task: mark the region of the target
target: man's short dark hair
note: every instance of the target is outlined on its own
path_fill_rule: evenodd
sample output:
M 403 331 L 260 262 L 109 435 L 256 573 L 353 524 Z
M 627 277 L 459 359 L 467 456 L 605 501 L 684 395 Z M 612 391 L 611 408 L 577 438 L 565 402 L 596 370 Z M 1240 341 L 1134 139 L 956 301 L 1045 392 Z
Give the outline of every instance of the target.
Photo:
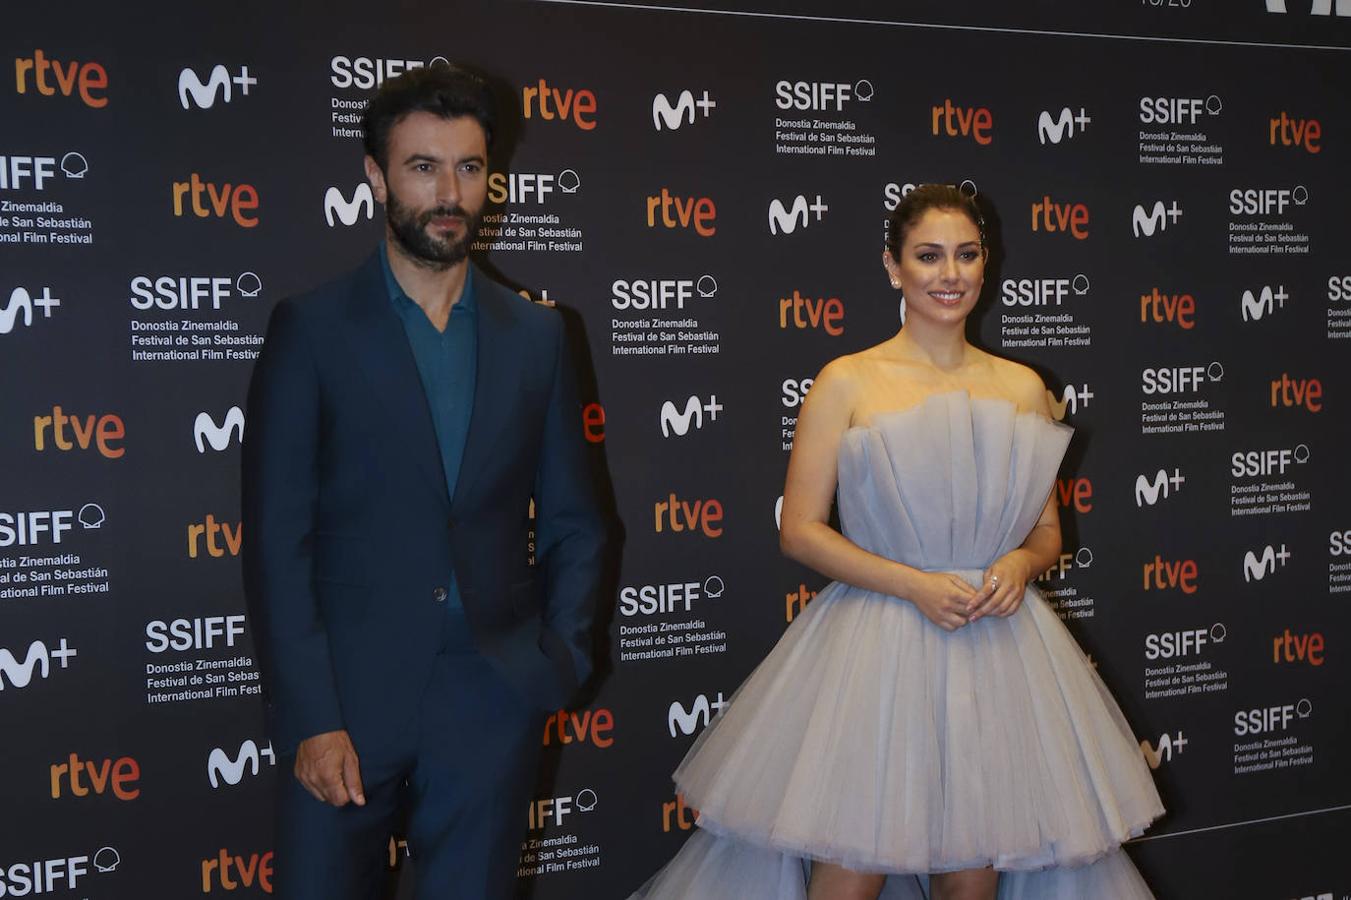
M 473 72 L 451 64 L 438 63 L 430 66 L 413 69 L 385 81 L 367 106 L 362 118 L 363 140 L 366 153 L 375 159 L 383 172 L 388 170 L 388 134 L 398 122 L 413 112 L 428 112 L 446 119 L 473 117 L 484 130 L 488 147 L 492 147 L 494 136 L 495 106 L 486 80 Z

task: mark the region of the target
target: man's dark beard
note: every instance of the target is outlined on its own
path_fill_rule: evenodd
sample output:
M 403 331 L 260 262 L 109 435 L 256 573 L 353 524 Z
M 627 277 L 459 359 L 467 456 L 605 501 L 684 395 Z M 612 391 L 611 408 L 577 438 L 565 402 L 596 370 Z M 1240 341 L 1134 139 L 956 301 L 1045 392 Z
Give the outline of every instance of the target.
M 419 213 L 401 203 L 391 189 L 387 190 L 386 213 L 391 232 L 403 251 L 415 262 L 435 270 L 444 270 L 464 260 L 481 224 L 479 215 L 470 213 L 461 206 L 439 206 Z M 459 216 L 465 224 L 465 235 L 459 240 L 441 241 L 434 238 L 425 229 L 434 217 Z

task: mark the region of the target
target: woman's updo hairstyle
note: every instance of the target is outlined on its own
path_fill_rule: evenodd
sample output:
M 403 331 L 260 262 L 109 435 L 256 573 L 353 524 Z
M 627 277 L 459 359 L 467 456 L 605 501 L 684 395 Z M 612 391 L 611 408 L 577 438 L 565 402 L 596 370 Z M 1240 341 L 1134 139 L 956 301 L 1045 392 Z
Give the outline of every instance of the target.
M 908 232 L 923 216 L 926 212 L 933 209 L 958 211 L 966 215 L 979 231 L 982 251 L 988 251 L 984 218 L 975 199 L 974 192 L 969 193 L 955 186 L 946 184 L 924 184 L 916 187 L 903 197 L 887 217 L 885 246 L 893 259 L 899 261 L 901 250 Z

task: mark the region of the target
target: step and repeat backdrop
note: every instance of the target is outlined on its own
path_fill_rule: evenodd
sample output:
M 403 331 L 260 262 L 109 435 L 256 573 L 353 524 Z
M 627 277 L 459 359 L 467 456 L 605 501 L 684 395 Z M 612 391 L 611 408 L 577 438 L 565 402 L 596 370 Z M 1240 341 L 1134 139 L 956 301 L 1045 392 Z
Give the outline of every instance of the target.
M 995 249 L 971 339 L 1043 373 L 1055 415 L 1077 431 L 1055 491 L 1066 533 L 1065 553 L 1039 584 L 1123 705 L 1170 812 L 1129 850 L 1161 898 L 1347 898 L 1351 884 L 1342 849 L 1351 833 L 1346 645 L 1351 597 L 1349 166 L 1351 162 L 1351 5 L 1341 0 L 1157 0 L 1055 11 L 1000 3 L 908 4 L 914 22 L 879 21 L 877 5 L 841 0 L 826 20 L 810 2 L 697 10 L 599 3 L 326 4 L 322 15 L 275 3 L 114 12 L 81 2 L 50 10 L 7 8 L 0 63 L 0 897 L 159 898 L 272 893 L 271 789 L 282 772 L 262 723 L 260 670 L 240 584 L 239 442 L 247 432 L 243 395 L 275 301 L 356 266 L 382 237 L 383 215 L 362 178 L 359 113 L 382 80 L 413 67 L 457 60 L 490 72 L 518 123 L 491 169 L 490 210 L 475 250 L 478 261 L 533 302 L 555 303 L 574 327 L 590 386 L 581 416 L 626 533 L 601 649 L 604 676 L 578 708 L 552 715 L 540 737 L 546 762 L 521 825 L 520 892 L 542 900 L 624 897 L 681 845 L 698 814 L 673 793 L 668 772 L 825 580 L 778 555 L 776 520 L 799 407 L 823 363 L 891 336 L 905 313 L 879 262 L 886 211 L 919 182 L 958 183 L 989 205 Z M 417 869 L 395 835 L 390 842 L 390 895 L 410 896 Z

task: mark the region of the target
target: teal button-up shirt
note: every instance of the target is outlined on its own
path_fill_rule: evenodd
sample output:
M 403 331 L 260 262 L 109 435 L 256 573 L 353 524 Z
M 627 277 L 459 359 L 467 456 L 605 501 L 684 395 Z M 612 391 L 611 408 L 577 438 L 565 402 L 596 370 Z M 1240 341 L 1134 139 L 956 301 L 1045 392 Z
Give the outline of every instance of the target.
M 380 256 L 390 300 L 402 323 L 410 345 L 426 397 L 438 444 L 449 497 L 454 496 L 471 417 L 476 378 L 476 359 L 477 355 L 475 290 L 472 266 L 468 270 L 462 295 L 453 307 L 445 331 L 438 331 L 421 308 L 404 291 L 395 277 L 389 263 L 387 246 L 382 242 Z M 458 586 L 451 581 L 447 604 L 460 605 Z

